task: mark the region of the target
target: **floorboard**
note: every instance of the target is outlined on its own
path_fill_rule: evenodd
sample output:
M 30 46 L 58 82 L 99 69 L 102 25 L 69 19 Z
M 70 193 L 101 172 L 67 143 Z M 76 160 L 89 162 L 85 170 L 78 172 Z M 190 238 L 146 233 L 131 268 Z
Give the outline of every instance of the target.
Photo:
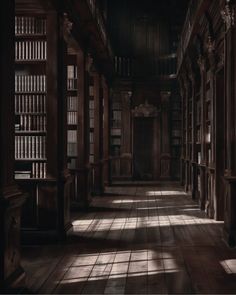
M 132 186 L 113 186 L 106 189 L 106 195 L 102 197 L 95 197 L 89 212 L 73 214 L 73 230 L 65 244 L 60 245 L 28 246 L 23 248 L 23 263 L 27 276 L 27 290 L 33 293 L 50 294 L 148 294 L 236 294 L 236 250 L 228 248 L 221 237 L 223 223 L 208 219 L 203 212 L 199 210 L 198 205 L 175 184 L 161 185 L 157 183 L 150 186 L 140 186 L 136 184 Z

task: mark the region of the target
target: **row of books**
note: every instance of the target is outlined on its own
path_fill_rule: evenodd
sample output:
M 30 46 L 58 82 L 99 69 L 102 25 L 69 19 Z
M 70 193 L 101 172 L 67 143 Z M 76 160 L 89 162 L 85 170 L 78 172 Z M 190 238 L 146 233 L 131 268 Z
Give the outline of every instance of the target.
M 95 86 L 91 85 L 89 87 L 89 96 L 92 97 L 94 96 L 94 87 Z
M 16 61 L 33 60 L 46 60 L 47 58 L 47 42 L 45 41 L 16 41 L 15 44 L 15 59 Z
M 77 111 L 78 107 L 78 97 L 76 96 L 68 96 L 67 99 L 67 107 L 68 111 Z
M 121 111 L 114 110 L 113 112 L 112 110 L 112 119 L 115 120 L 121 120 L 122 115 L 121 117 Z
M 34 162 L 32 164 L 32 169 L 30 170 L 16 170 L 15 173 L 15 179 L 45 179 L 46 177 L 46 163 L 42 163 Z
M 111 128 L 121 128 L 121 120 L 117 121 L 116 119 L 114 122 L 114 119 L 111 123 Z
M 89 159 L 89 163 L 94 163 L 94 155 L 90 154 Z
M 201 192 L 201 178 L 199 174 L 198 173 L 197 180 L 197 184 L 198 192 Z
M 78 78 L 77 71 L 77 66 L 75 65 L 67 65 L 67 78 L 70 79 L 76 79 Z
M 46 137 L 44 136 L 34 136 L 30 135 L 32 136 L 15 136 L 15 159 L 45 159 L 46 157 Z
M 24 94 L 26 95 L 15 95 L 15 113 L 46 113 L 46 96 L 44 95 L 30 95 Z
M 111 138 L 111 144 L 114 145 L 121 145 L 121 138 Z
M 46 33 L 46 19 L 41 17 L 32 17 L 20 16 L 16 16 L 15 19 L 15 35 L 26 35 L 37 34 L 41 34 L 45 35 Z
M 77 79 L 67 79 L 67 90 L 77 90 Z
M 212 163 L 212 154 L 211 149 L 208 149 L 207 154 L 208 152 L 208 158 L 207 161 L 208 159 L 208 164 Z
M 93 155 L 94 153 L 94 143 L 90 143 L 90 154 Z
M 197 155 L 197 163 L 200 164 L 201 164 L 201 152 L 198 152 Z
M 46 90 L 46 76 L 44 75 L 15 75 L 15 92 L 45 92 Z
M 67 124 L 70 125 L 77 125 L 78 121 L 77 114 L 77 112 L 74 112 L 70 111 L 68 112 L 67 113 Z
M 67 156 L 70 157 L 76 157 L 77 155 L 77 150 L 78 150 L 77 146 L 77 142 L 68 142 L 67 145 Z
M 33 114 L 35 115 L 20 115 L 16 117 L 16 120 L 19 121 L 15 123 L 15 131 L 41 131 L 45 132 L 46 130 L 46 116 L 44 115 L 38 115 Z
M 90 132 L 89 142 L 92 143 L 94 142 L 94 132 Z
M 121 136 L 121 129 L 119 128 L 111 128 L 111 136 Z
M 89 125 L 89 126 L 92 130 L 94 127 L 94 118 L 90 118 Z
M 90 109 L 89 112 L 89 116 L 90 118 L 94 118 L 94 109 Z
M 131 74 L 131 59 L 127 57 L 118 57 L 116 56 L 114 61 L 115 67 L 115 72 L 119 75 L 126 76 L 130 76 Z
M 76 143 L 77 141 L 77 130 L 68 130 L 67 133 L 67 138 L 68 142 L 72 143 Z
M 68 161 L 67 165 L 68 169 L 76 169 L 77 167 L 77 159 L 73 158 L 69 158 Z
M 92 110 L 94 109 L 94 100 L 91 100 L 90 98 L 89 103 L 89 109 Z

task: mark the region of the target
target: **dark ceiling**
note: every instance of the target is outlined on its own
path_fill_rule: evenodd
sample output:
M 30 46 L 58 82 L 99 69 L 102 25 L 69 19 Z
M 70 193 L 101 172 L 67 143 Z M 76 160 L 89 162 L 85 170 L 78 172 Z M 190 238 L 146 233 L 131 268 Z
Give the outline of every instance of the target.
M 168 51 L 175 52 L 177 47 L 178 37 L 181 32 L 187 9 L 189 0 L 112 0 L 108 1 L 108 27 L 114 50 L 117 54 L 126 55 L 134 55 L 138 51 L 134 48 L 139 45 L 140 41 L 143 44 L 142 38 L 138 34 L 142 31 L 143 38 L 160 38 L 159 42 L 162 42 L 163 38 L 168 40 L 163 40 L 163 42 L 169 42 L 162 48 L 161 52 Z

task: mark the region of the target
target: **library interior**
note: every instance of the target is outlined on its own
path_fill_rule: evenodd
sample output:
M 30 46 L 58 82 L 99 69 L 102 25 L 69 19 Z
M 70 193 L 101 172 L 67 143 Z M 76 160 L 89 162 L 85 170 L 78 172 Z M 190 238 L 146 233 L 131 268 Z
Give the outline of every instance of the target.
M 236 294 L 236 0 L 2 0 L 0 39 L 0 142 L 0 293 L 22 294 Z

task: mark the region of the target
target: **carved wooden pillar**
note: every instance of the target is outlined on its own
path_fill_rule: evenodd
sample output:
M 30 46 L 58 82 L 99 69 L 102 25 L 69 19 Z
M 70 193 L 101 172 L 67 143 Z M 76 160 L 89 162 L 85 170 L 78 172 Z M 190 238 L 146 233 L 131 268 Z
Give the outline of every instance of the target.
M 20 238 L 21 216 L 21 207 L 26 197 L 19 191 L 14 181 L 14 56 L 14 18 L 15 12 L 14 1 L 4 0 L 2 4 L 5 8 L 0 10 L 0 22 L 1 26 L 0 37 L 1 41 L 0 52 L 0 77 L 1 81 L 0 94 L 0 139 L 1 137 L 0 151 L 0 235 L 1 239 L 0 244 L 0 293 L 3 293 L 9 289 L 24 285 L 24 272 L 20 264 Z
M 103 77 L 102 81 L 103 93 L 104 104 L 103 108 L 104 112 L 103 117 L 104 115 L 103 128 L 103 184 L 107 186 L 108 185 L 110 184 L 110 159 L 109 161 L 110 153 L 110 141 L 109 143 L 110 135 L 110 104 L 109 87 L 107 82 L 105 78 Z
M 91 60 L 84 52 L 80 51 L 77 56 L 78 70 L 78 96 L 78 115 L 79 129 L 78 152 L 78 168 L 77 172 L 78 178 L 77 177 L 78 194 L 76 202 L 78 206 L 86 209 L 89 205 L 91 199 L 90 195 L 89 186 L 89 80 L 89 75 L 88 71 L 91 63 Z
M 132 93 L 129 91 L 123 91 L 121 96 L 122 114 L 122 136 L 121 157 L 121 175 L 131 179 L 132 175 L 132 167 L 131 162 L 132 164 L 131 158 L 132 160 L 131 149 L 131 129 L 132 131 L 131 124 L 131 97 Z
M 226 167 L 225 174 L 226 185 L 225 204 L 225 211 L 224 218 L 225 222 L 224 227 L 224 234 L 226 239 L 230 245 L 236 245 L 236 197 L 235 199 L 236 191 L 236 147 L 235 143 L 236 121 L 235 119 L 236 115 L 235 111 L 236 101 L 236 33 L 235 22 L 234 18 L 236 6 L 234 1 L 230 1 L 226 3 L 225 9 L 222 13 L 223 19 L 224 17 L 226 31 L 225 36 L 225 70 L 226 102 L 226 111 L 227 115 L 226 122 L 226 159 L 225 163 Z
M 161 101 L 162 105 L 161 118 L 162 129 L 161 127 L 162 132 L 162 136 L 161 157 L 161 173 L 160 177 L 165 179 L 169 179 L 170 177 L 170 140 L 169 136 L 170 132 L 169 127 L 169 106 L 170 92 L 161 92 Z

